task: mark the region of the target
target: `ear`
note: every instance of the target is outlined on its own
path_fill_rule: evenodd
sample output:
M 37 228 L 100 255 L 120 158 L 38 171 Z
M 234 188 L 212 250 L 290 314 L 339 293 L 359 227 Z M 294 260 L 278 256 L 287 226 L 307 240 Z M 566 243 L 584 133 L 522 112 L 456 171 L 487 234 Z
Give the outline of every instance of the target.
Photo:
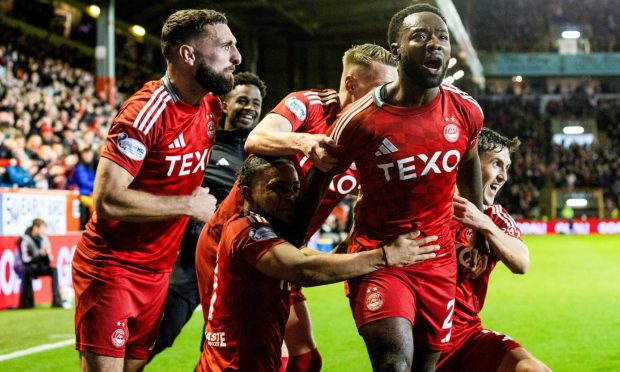
M 356 79 L 353 75 L 349 74 L 345 76 L 345 88 L 349 94 L 353 95 L 357 85 Z
M 240 185 L 238 186 L 240 194 L 242 195 L 244 199 L 251 203 L 252 203 L 252 200 L 250 188 L 247 186 L 242 186 Z
M 400 61 L 400 47 L 399 43 L 391 43 L 390 45 L 390 49 L 391 53 L 395 60 Z
M 194 52 L 194 48 L 192 46 L 185 44 L 184 44 L 179 47 L 179 54 L 181 61 L 189 65 L 190 66 L 194 66 L 196 61 L 196 57 Z
M 222 100 L 221 103 L 222 103 L 222 107 L 223 113 L 229 114 L 227 112 L 227 102 L 226 100 Z

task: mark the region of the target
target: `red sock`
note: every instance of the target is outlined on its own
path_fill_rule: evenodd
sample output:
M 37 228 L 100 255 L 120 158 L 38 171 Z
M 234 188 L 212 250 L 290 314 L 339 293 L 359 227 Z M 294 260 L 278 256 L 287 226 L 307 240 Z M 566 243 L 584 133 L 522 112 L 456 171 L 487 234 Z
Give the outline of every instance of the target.
M 322 364 L 322 359 L 317 347 L 311 351 L 300 355 L 294 356 L 289 356 L 288 365 L 286 372 L 317 372 L 321 370 Z
M 289 357 L 282 356 L 281 359 L 281 365 L 278 372 L 286 372 L 288 363 L 289 361 Z

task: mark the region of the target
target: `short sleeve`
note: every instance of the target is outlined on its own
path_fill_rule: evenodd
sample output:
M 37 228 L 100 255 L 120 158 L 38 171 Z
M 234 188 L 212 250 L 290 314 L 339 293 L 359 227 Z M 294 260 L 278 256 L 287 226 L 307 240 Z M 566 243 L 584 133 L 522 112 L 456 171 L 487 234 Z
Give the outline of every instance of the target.
M 148 100 L 139 99 L 131 99 L 121 110 L 115 118 L 109 131 L 106 141 L 106 145 L 102 151 L 101 156 L 113 161 L 130 173 L 134 178 L 138 173 L 150 149 L 156 145 L 157 133 L 164 116 L 164 112 L 167 102 L 165 99 L 158 103 L 157 100 Z
M 366 149 L 365 145 L 369 142 L 371 137 L 367 130 L 368 126 L 362 126 L 363 115 L 354 113 L 356 106 L 353 105 L 342 111 L 335 123 L 331 128 L 330 136 L 336 143 L 336 147 L 328 147 L 327 150 L 330 155 L 338 160 L 338 164 L 336 168 L 336 173 L 339 174 L 347 170 L 351 165 Z
M 310 132 L 306 126 L 314 123 L 320 122 L 327 112 L 333 111 L 333 107 L 337 106 L 337 101 L 335 101 L 324 104 L 319 97 L 317 91 L 301 91 L 299 92 L 294 92 L 288 95 L 282 100 L 278 104 L 271 112 L 283 116 L 291 123 L 292 131 L 297 132 L 301 131 Z
M 244 218 L 246 226 L 242 229 L 234 243 L 233 251 L 240 255 L 254 267 L 257 263 L 268 250 L 287 241 L 278 236 L 273 229 L 268 223 L 260 222 L 252 222 L 248 220 L 253 217 Z
M 491 218 L 495 225 L 508 235 L 517 238 L 521 240 L 522 233 L 515 221 L 509 213 L 500 205 L 494 205 L 485 209 L 485 213 Z

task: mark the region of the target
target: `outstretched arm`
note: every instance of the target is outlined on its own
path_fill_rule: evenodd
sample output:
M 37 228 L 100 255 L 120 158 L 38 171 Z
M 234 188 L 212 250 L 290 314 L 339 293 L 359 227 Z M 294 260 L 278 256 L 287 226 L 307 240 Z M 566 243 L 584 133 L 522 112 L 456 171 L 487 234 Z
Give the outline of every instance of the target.
M 292 126 L 288 119 L 278 114 L 270 113 L 252 130 L 247 139 L 245 145 L 245 149 L 248 153 L 252 153 L 267 156 L 280 156 L 301 154 L 307 157 L 321 170 L 327 171 L 336 165 L 336 160 L 327 154 L 326 147 L 329 146 L 334 147 L 334 141 L 329 137 L 323 134 L 312 134 L 292 131 Z
M 303 286 L 312 286 L 333 283 L 369 273 L 383 267 L 394 266 L 400 267 L 409 265 L 424 259 L 430 258 L 440 246 L 431 244 L 438 238 L 434 236 L 416 239 L 410 236 L 401 238 L 398 244 L 394 244 L 370 251 L 348 254 L 316 254 L 314 250 L 308 254 L 306 251 L 311 251 L 304 247 L 301 251 L 288 243 L 282 243 L 268 250 L 259 260 L 256 265 L 256 269 L 269 276 L 297 283 Z

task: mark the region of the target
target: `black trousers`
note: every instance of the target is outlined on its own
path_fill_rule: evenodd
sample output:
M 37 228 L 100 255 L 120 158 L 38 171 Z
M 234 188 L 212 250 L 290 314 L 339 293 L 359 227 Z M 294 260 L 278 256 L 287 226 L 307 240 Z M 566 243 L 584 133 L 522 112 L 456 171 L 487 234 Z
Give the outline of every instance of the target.
M 165 308 L 159 334 L 149 360 L 150 361 L 159 353 L 172 345 L 174 341 L 191 317 L 194 311 L 200 303 L 196 273 L 195 268 L 195 249 L 198 237 L 203 225 L 190 221 L 183 237 L 180 251 L 171 274 Z
M 49 266 L 49 264 L 44 262 L 38 262 L 34 260 L 30 263 L 24 263 L 22 277 L 20 299 L 19 304 L 19 308 L 34 308 L 34 294 L 32 280 L 42 276 L 51 276 L 52 282 L 52 307 L 62 307 L 62 302 L 59 291 L 57 271 L 55 267 Z

